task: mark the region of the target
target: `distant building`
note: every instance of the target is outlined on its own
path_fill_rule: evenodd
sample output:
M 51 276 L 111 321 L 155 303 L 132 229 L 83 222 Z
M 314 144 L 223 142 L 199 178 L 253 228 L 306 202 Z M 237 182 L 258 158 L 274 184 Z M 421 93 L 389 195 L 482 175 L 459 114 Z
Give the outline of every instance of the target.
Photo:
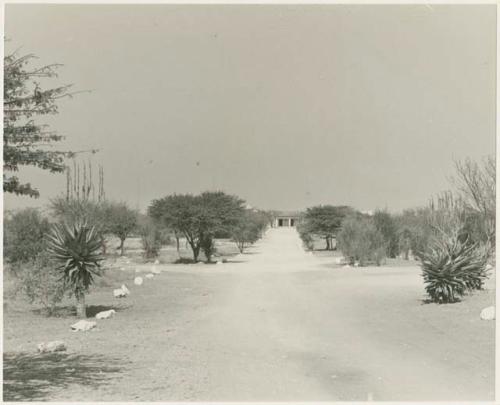
M 295 227 L 297 224 L 300 218 L 301 214 L 300 212 L 292 211 L 294 212 L 286 211 L 279 211 L 275 213 L 275 214 L 272 227 Z

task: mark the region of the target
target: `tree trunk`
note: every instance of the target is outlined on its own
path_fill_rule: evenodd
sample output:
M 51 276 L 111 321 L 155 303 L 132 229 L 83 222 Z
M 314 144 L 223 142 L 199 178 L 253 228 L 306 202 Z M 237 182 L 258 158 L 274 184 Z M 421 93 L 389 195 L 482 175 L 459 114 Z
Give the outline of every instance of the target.
M 76 301 L 77 301 L 76 305 L 77 317 L 81 318 L 85 318 L 87 317 L 86 312 L 85 295 L 83 292 L 79 291 L 75 293 Z
M 331 250 L 331 246 L 329 237 L 327 237 L 325 238 L 326 242 L 326 250 Z
M 180 259 L 181 256 L 180 255 L 180 242 L 179 237 L 176 233 L 175 235 L 176 243 L 176 247 L 177 253 Z
M 120 239 L 120 251 L 121 251 L 120 255 L 123 256 L 124 254 L 124 240 L 126 239 Z
M 198 260 L 199 253 L 200 249 L 200 247 L 190 243 L 191 248 L 193 253 L 193 258 L 196 263 Z

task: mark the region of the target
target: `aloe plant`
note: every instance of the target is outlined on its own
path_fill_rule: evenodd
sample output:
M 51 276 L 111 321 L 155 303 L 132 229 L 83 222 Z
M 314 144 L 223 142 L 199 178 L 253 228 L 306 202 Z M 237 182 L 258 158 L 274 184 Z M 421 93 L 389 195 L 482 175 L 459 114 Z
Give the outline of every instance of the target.
M 52 230 L 48 236 L 48 248 L 50 253 L 55 260 L 60 263 L 59 269 L 63 272 L 62 279 L 65 284 L 73 293 L 76 299 L 77 317 L 86 318 L 85 295 L 92 284 L 94 280 L 94 276 L 101 276 L 100 262 L 104 259 L 100 253 L 101 247 L 101 239 L 98 232 L 94 226 L 89 226 L 84 222 L 77 222 L 70 225 L 66 224 L 58 225 L 54 225 Z
M 421 263 L 425 288 L 427 293 L 432 301 L 440 303 L 450 303 L 459 301 L 462 296 L 468 291 L 482 288 L 484 281 L 487 277 L 487 272 L 486 267 L 488 256 L 487 250 L 475 244 L 469 244 L 466 240 L 462 242 L 458 236 L 447 236 L 443 235 L 439 238 L 434 240 L 426 251 L 421 254 Z

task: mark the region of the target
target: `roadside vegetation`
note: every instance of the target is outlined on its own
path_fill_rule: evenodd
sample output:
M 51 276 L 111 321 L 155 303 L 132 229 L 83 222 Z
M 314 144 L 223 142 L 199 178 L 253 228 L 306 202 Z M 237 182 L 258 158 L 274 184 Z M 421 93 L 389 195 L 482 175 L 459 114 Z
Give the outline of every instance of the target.
M 317 238 L 326 240 L 326 250 L 339 250 L 343 256 L 343 262 L 348 265 L 363 266 L 373 264 L 380 266 L 387 258 L 414 259 L 420 264 L 426 292 L 431 301 L 441 303 L 458 302 L 462 296 L 472 291 L 481 289 L 489 271 L 495 263 L 495 162 L 493 157 L 487 157 L 481 162 L 474 162 L 469 159 L 455 162 L 455 174 L 450 180 L 452 189 L 431 198 L 427 206 L 405 210 L 401 213 L 393 214 L 385 210 L 377 210 L 373 214 L 361 213 L 349 207 L 319 206 L 308 208 L 302 218 L 297 228 L 305 247 L 310 250 L 315 250 Z

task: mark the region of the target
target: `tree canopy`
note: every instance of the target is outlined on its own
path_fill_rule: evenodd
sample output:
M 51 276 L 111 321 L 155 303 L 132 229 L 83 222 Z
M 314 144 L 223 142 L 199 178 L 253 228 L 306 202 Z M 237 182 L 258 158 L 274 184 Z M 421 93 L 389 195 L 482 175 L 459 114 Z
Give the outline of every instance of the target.
M 171 229 L 184 235 L 193 252 L 193 257 L 196 262 L 201 249 L 209 261 L 214 252 L 213 237 L 218 232 L 230 232 L 237 224 L 244 211 L 244 201 L 235 196 L 229 195 L 223 192 L 205 192 L 199 195 L 184 194 L 180 195 L 175 194 L 153 201 L 148 209 L 149 215 Z
M 41 88 L 40 80 L 57 77 L 58 63 L 39 67 L 32 66 L 35 56 L 31 54 L 20 56 L 15 52 L 4 56 L 4 137 L 3 141 L 4 155 L 3 191 L 37 198 L 40 192 L 29 183 L 22 183 L 16 174 L 6 174 L 19 172 L 19 166 L 34 166 L 54 173 L 63 172 L 65 168 L 64 161 L 64 156 L 72 156 L 71 152 L 56 151 L 52 149 L 54 143 L 60 141 L 63 137 L 43 124 L 35 122 L 36 117 L 57 114 L 58 110 L 57 101 L 64 97 L 72 96 L 69 85 L 58 86 L 46 89 Z
M 127 203 L 109 203 L 107 209 L 108 221 L 108 229 L 110 233 L 116 236 L 120 239 L 120 253 L 123 257 L 124 251 L 124 241 L 137 226 L 138 216 L 137 212 L 128 207 Z
M 341 228 L 343 219 L 349 214 L 354 213 L 354 209 L 348 206 L 321 205 L 308 208 L 303 218 L 303 222 L 302 229 L 308 232 L 325 238 L 327 245 L 327 249 L 332 249 L 332 239 L 334 238 Z

